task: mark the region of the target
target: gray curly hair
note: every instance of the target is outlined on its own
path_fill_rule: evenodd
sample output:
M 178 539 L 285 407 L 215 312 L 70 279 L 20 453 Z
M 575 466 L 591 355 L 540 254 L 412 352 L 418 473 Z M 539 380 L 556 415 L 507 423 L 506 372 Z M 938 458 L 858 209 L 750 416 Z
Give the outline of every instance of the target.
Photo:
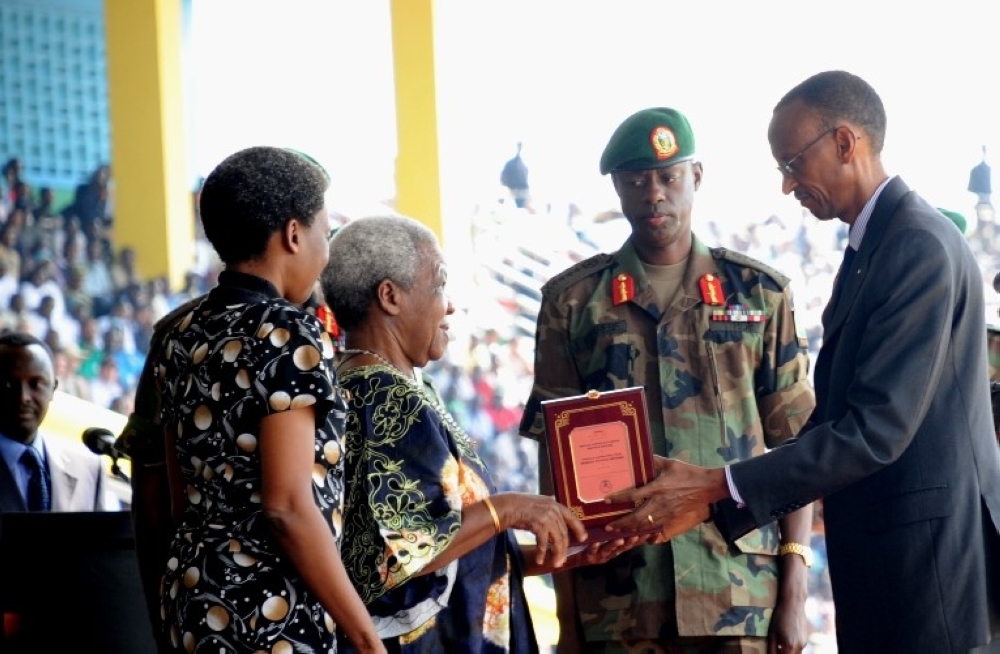
M 340 327 L 348 331 L 363 322 L 380 283 L 388 278 L 408 291 L 413 288 L 420 266 L 423 250 L 429 246 L 437 247 L 437 238 L 431 230 L 417 221 L 404 216 L 379 216 L 356 219 L 338 230 L 331 243 L 329 263 L 321 275 L 322 292 Z

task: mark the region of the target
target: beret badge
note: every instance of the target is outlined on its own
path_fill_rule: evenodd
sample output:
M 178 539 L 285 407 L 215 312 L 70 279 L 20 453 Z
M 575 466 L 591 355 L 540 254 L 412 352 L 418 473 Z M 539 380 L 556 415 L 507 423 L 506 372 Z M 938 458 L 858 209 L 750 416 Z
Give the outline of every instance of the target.
M 676 138 L 672 130 L 665 126 L 658 126 L 653 128 L 650 134 L 650 141 L 655 152 L 658 160 L 664 160 L 668 159 L 677 153 L 679 148 Z

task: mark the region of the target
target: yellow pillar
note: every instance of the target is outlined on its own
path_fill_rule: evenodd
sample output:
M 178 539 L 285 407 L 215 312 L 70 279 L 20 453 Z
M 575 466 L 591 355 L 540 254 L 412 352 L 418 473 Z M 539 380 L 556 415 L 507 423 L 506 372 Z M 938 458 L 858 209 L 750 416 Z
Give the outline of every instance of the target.
M 167 274 L 172 287 L 177 288 L 193 262 L 194 238 L 192 195 L 187 172 L 186 135 L 183 124 L 182 85 L 182 0 L 105 0 L 105 20 L 114 189 L 114 240 L 117 247 L 129 246 L 135 249 L 139 272 L 145 278 Z
M 439 151 L 438 142 L 434 49 L 433 0 L 391 0 L 393 55 L 396 104 L 398 151 L 396 167 L 397 210 L 424 223 L 443 240 Z

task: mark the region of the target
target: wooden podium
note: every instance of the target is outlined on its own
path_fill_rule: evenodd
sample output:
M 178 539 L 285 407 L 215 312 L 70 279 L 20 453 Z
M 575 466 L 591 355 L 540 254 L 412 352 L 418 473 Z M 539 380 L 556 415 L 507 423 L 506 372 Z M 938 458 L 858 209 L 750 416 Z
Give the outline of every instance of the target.
M 139 579 L 130 514 L 126 511 L 116 512 L 52 513 L 0 513 L 0 612 L 10 633 L 5 636 L 0 631 L 0 652 L 91 652 L 133 654 L 155 653 L 156 649 Z

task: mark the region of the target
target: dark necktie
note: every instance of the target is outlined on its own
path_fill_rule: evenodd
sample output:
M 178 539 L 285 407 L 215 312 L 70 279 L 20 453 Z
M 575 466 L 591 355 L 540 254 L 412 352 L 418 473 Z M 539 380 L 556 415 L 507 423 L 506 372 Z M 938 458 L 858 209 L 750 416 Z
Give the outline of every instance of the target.
M 830 304 L 835 307 L 843 288 L 850 276 L 852 263 L 855 257 L 857 251 L 849 245 L 846 249 L 843 260 L 835 281 Z
M 21 458 L 22 463 L 32 472 L 28 482 L 27 503 L 29 511 L 49 511 L 51 507 L 48 474 L 40 453 L 33 447 L 28 446 Z

